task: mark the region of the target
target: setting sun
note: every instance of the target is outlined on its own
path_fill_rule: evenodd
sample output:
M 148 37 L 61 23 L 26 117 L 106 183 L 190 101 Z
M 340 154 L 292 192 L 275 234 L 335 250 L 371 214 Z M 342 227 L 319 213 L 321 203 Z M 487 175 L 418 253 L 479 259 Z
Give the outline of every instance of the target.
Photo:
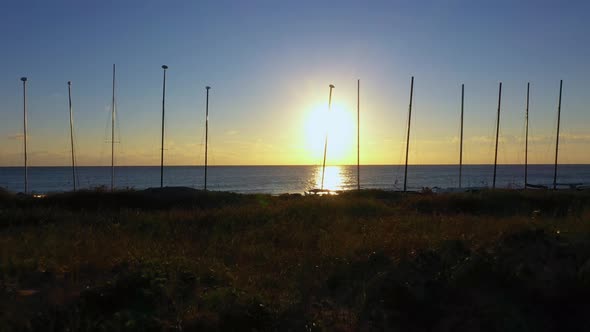
M 351 110 L 342 103 L 334 102 L 330 111 L 327 105 L 321 105 L 312 107 L 306 117 L 304 125 L 304 132 L 306 143 L 312 158 L 318 158 L 318 162 L 322 162 L 326 133 L 328 136 L 328 141 L 326 161 L 327 164 L 336 165 L 350 163 L 354 153 L 356 125 L 354 116 Z

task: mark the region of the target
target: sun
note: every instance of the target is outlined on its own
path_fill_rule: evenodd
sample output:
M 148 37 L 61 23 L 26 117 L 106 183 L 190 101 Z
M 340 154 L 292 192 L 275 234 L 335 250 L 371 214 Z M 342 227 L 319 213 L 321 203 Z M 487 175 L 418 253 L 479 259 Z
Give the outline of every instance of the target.
M 328 137 L 326 159 L 326 164 L 331 165 L 338 165 L 350 163 L 355 151 L 356 124 L 352 112 L 343 104 L 334 102 L 330 111 L 327 105 L 322 105 L 311 107 L 306 117 L 304 124 L 304 129 L 306 144 L 312 160 L 317 158 L 319 164 L 323 159 L 324 147 L 326 136 Z

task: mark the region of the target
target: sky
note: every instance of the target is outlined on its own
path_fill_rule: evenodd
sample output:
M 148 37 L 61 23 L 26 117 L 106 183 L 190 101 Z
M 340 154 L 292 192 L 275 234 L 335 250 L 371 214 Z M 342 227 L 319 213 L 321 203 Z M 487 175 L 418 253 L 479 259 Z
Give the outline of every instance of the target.
M 29 166 L 69 165 L 70 147 L 67 81 L 72 81 L 76 158 L 79 165 L 110 165 L 110 133 L 112 64 L 117 64 L 116 93 L 117 116 L 116 161 L 117 165 L 160 165 L 163 63 L 167 65 L 165 159 L 166 165 L 201 165 L 204 161 L 205 125 L 205 86 L 210 85 L 209 163 L 215 165 L 321 165 L 325 135 L 328 131 L 327 164 L 356 164 L 357 82 L 360 78 L 361 164 L 403 164 L 411 76 L 415 77 L 409 164 L 454 164 L 458 162 L 461 84 L 465 84 L 464 164 L 493 164 L 499 81 L 503 83 L 498 161 L 506 165 L 524 162 L 525 102 L 527 81 L 531 83 L 529 163 L 552 163 L 554 158 L 559 81 L 563 80 L 560 163 L 590 163 L 590 93 L 590 44 L 588 40 L 590 3 L 586 1 L 259 1 L 156 1 L 152 0 L 54 1 L 1 1 L 0 20 L 0 166 L 18 166 L 23 164 L 23 95 L 21 77 L 28 76 L 27 89 Z M 334 84 L 332 111 L 328 111 L 329 84 Z

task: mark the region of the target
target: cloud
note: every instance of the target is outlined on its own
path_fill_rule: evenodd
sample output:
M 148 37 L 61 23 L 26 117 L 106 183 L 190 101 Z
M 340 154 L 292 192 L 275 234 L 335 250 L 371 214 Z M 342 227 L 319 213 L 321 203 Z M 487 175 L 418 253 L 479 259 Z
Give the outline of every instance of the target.
M 236 130 L 228 130 L 230 131 L 226 131 L 225 134 L 229 136 L 234 136 L 238 134 L 240 132 Z
M 590 135 L 582 134 L 562 134 L 560 138 L 569 142 L 583 143 L 587 143 L 590 142 Z
M 24 134 L 15 134 L 11 135 L 7 135 L 7 137 L 6 138 L 10 140 L 23 140 L 24 136 Z
M 528 140 L 529 142 L 542 143 L 550 143 L 554 142 L 555 138 L 556 137 L 545 136 L 540 135 L 536 136 L 529 136 Z M 520 139 L 523 141 L 524 141 L 524 139 Z
M 485 143 L 489 143 L 494 142 L 494 139 L 490 138 L 492 137 L 484 136 L 473 136 L 475 137 L 471 137 L 467 140 L 474 142 Z
M 584 134 L 576 134 L 564 133 L 560 135 L 560 140 L 565 142 L 576 143 L 590 143 L 590 135 Z M 541 135 L 537 136 L 529 136 L 528 140 L 531 142 L 537 143 L 554 144 L 556 139 L 555 135 L 550 136 L 546 135 Z M 519 138 L 519 142 L 523 142 L 525 138 Z

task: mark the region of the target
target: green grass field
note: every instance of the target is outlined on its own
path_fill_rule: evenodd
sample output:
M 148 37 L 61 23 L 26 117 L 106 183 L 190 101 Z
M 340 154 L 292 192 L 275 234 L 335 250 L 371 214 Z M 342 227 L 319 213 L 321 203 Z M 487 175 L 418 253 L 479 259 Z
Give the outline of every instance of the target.
M 590 294 L 590 194 L 585 192 L 548 192 L 487 191 L 461 194 L 405 194 L 380 191 L 349 192 L 333 197 L 243 195 L 174 188 L 162 190 L 107 192 L 91 191 L 50 195 L 41 199 L 0 192 L 0 331 L 206 331 L 211 330 L 270 331 L 558 331 L 589 330 Z

